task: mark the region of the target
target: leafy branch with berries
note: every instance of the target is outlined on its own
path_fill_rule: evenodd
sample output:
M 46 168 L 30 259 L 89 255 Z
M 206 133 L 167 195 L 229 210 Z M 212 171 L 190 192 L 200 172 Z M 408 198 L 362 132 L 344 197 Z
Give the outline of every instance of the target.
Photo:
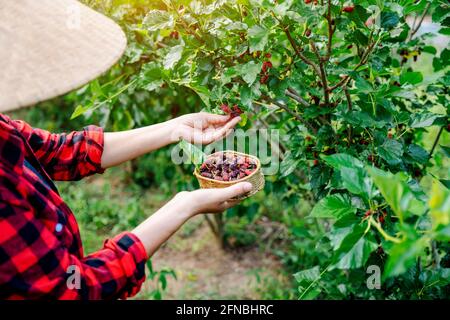
M 281 140 L 277 150 L 271 149 L 281 160 L 279 174 L 266 177 L 265 197 L 247 199 L 241 210 L 258 207 L 259 212 L 284 225 L 282 259 L 287 271 L 294 275 L 297 296 L 303 299 L 324 298 L 415 298 L 448 297 L 450 257 L 449 132 L 450 81 L 449 48 L 450 12 L 448 2 L 427 0 L 413 1 L 269 0 L 165 1 L 161 3 L 134 1 L 128 5 L 109 6 L 99 1 L 86 1 L 119 21 L 127 32 L 129 44 L 125 58 L 104 79 L 90 84 L 74 98 L 78 105 L 76 115 L 84 114 L 121 128 L 137 126 L 145 119 L 164 119 L 202 109 L 241 118 L 242 129 L 265 128 L 280 130 Z M 237 160 L 231 163 L 210 164 L 204 164 L 202 175 L 231 180 L 249 174 L 246 162 L 242 164 Z M 378 265 L 382 272 L 382 290 L 369 291 L 365 286 L 365 271 L 369 265 Z

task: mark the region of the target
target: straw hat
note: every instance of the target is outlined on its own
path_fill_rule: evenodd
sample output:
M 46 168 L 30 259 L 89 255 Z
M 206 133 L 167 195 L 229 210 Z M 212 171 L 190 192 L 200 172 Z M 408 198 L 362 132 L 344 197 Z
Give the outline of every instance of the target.
M 111 67 L 122 55 L 126 47 L 126 38 L 120 27 L 111 20 L 75 0 L 2 0 L 0 4 L 0 112 L 11 110 L 30 105 L 58 96 L 80 87 L 99 76 Z

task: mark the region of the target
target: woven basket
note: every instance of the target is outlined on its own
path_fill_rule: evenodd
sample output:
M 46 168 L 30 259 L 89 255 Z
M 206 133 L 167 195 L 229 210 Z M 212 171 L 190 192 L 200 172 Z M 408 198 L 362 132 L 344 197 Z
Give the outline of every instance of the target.
M 252 159 L 256 162 L 257 167 L 250 175 L 245 177 L 241 179 L 230 181 L 220 181 L 208 178 L 201 176 L 197 168 L 195 169 L 194 174 L 198 180 L 201 188 L 225 188 L 240 182 L 250 182 L 253 186 L 252 190 L 245 194 L 241 196 L 233 198 L 235 200 L 242 200 L 248 198 L 262 189 L 263 189 L 265 182 L 264 177 L 262 173 L 260 160 L 254 156 L 241 153 L 234 151 L 220 151 L 212 154 L 207 157 L 208 158 L 224 153 L 228 154 L 232 153 L 241 156 L 248 157 Z

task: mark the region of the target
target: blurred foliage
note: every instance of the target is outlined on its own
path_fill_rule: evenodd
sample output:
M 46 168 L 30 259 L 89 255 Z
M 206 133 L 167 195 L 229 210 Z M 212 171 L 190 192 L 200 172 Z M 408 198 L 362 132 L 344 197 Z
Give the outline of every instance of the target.
M 275 251 L 292 277 L 292 286 L 276 287 L 279 283 L 263 279 L 270 298 L 293 298 L 291 287 L 298 287 L 295 297 L 305 299 L 323 298 L 328 299 L 428 299 L 449 297 L 450 238 L 449 153 L 449 35 L 450 12 L 448 2 L 436 0 L 365 1 L 219 0 L 215 1 L 83 0 L 89 5 L 113 18 L 126 32 L 129 43 L 125 56 L 106 75 L 57 101 L 65 106 L 72 105 L 74 123 L 97 123 L 112 130 L 123 130 L 163 121 L 185 113 L 206 110 L 219 113 L 220 104 L 238 104 L 246 113 L 243 129 L 269 127 L 281 132 L 282 163 L 278 175 L 268 176 L 264 192 L 227 212 L 224 236 L 234 246 L 257 244 Z M 130 177 L 143 188 L 156 186 L 168 194 L 196 187 L 189 165 L 176 166 L 169 162 L 170 150 L 161 150 L 132 163 Z M 382 272 L 381 290 L 368 290 L 366 269 L 371 265 L 379 266 Z M 118 222 L 135 223 L 135 208 L 130 204 L 129 212 L 117 214 L 106 208 L 98 209 Z M 277 231 L 263 242 L 265 219 L 278 226 Z M 434 32 L 422 32 L 423 18 L 431 19 Z M 55 120 L 55 128 L 66 128 L 68 114 Z M 102 218 L 91 216 L 92 222 L 102 227 Z

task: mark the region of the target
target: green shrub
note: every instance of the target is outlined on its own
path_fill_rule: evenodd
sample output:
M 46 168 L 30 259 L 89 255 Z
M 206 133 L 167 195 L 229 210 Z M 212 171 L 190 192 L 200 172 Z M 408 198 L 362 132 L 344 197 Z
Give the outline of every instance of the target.
M 450 217 L 448 166 L 449 61 L 448 36 L 450 18 L 448 2 L 440 1 L 382 1 L 364 0 L 353 4 L 349 1 L 238 0 L 196 1 L 92 1 L 84 1 L 116 19 L 126 31 L 129 41 L 126 56 L 108 74 L 66 97 L 65 101 L 77 105 L 73 117 L 83 115 L 113 129 L 126 129 L 164 120 L 177 115 L 202 109 L 218 112 L 221 104 L 238 105 L 245 110 L 244 128 L 261 126 L 279 130 L 282 136 L 281 146 L 282 154 L 281 173 L 268 179 L 265 191 L 267 198 L 257 198 L 258 217 L 265 213 L 286 225 L 288 241 L 277 252 L 298 281 L 299 298 L 448 298 L 449 267 L 448 248 Z M 153 174 L 156 179 L 174 179 L 178 190 L 191 186 L 190 169 L 185 166 L 177 168 L 181 174 L 167 175 L 167 166 L 156 169 L 143 161 L 135 174 L 138 180 Z M 369 265 L 379 266 L 383 275 L 381 290 L 369 290 L 366 284 Z M 418 29 L 426 15 L 437 25 L 437 33 L 422 32 Z M 253 236 L 243 236 L 238 222 L 239 227 L 231 232 L 245 243 L 254 242 Z M 314 206 L 310 214 L 300 208 Z M 433 43 L 435 35 L 442 37 Z

